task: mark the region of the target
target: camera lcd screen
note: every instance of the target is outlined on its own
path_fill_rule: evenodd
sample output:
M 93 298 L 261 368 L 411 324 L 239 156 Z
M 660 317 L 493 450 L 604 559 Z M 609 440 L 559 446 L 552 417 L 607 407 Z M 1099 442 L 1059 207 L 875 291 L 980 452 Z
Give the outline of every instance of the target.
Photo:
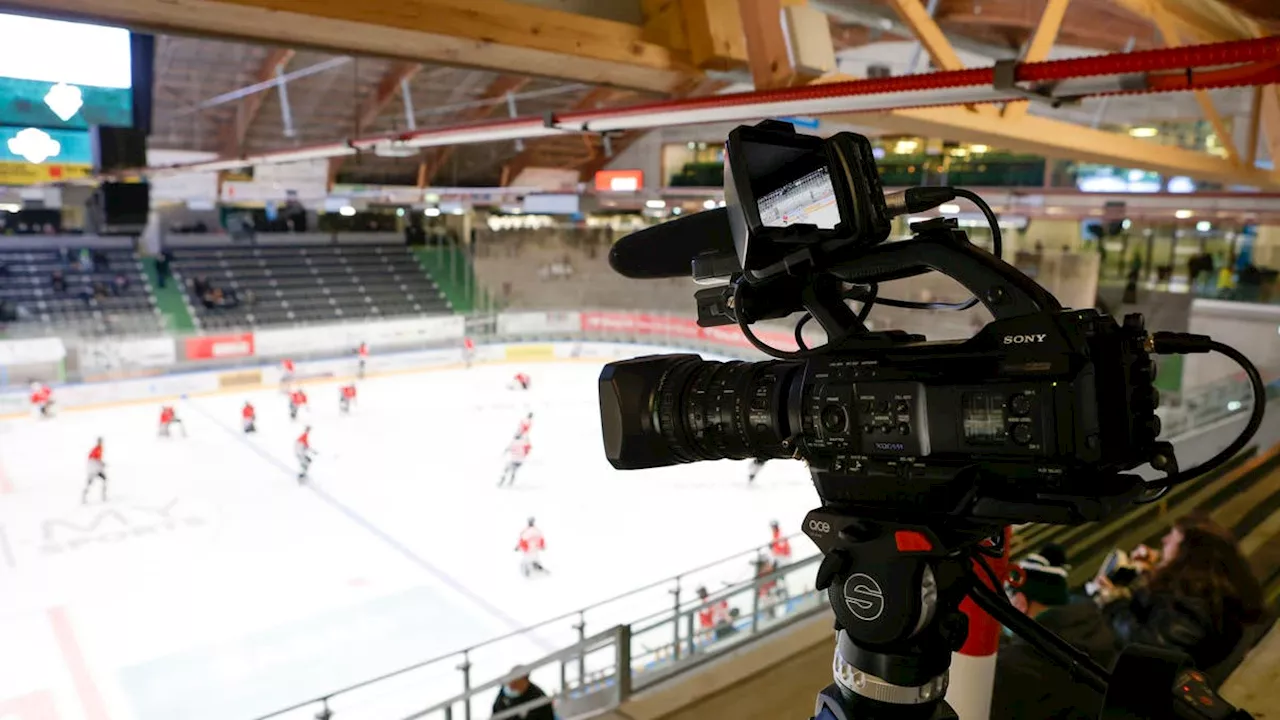
M 759 201 L 759 213 L 762 224 L 767 227 L 785 227 L 796 224 L 810 224 L 822 229 L 833 229 L 840 223 L 840 213 L 828 168 L 823 166 L 762 196 Z
M 968 393 L 963 396 L 962 416 L 963 434 L 966 441 L 975 444 L 1004 444 L 1007 433 L 1003 394 L 993 393 Z

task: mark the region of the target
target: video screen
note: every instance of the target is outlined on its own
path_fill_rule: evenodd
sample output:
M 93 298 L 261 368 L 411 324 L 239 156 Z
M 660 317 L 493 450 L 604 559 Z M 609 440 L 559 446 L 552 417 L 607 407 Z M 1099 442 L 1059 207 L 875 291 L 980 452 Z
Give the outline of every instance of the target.
M 828 168 L 823 166 L 763 196 L 759 201 L 759 212 L 762 224 L 768 227 L 785 227 L 796 224 L 810 224 L 822 229 L 834 229 L 841 221 L 835 193 Z
M 0 13 L 0 125 L 65 129 L 86 129 L 92 125 L 129 127 L 134 124 L 133 101 L 133 63 L 130 34 L 126 29 Z

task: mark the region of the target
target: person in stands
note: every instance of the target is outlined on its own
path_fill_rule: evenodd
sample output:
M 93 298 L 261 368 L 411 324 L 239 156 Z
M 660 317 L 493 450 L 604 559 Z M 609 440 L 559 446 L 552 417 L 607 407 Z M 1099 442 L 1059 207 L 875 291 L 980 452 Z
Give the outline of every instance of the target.
M 509 718 L 520 720 L 556 720 L 552 701 L 540 687 L 530 681 L 527 671 L 517 666 L 511 671 L 518 676 L 509 679 L 501 688 L 492 708 L 493 717 L 505 720 Z
M 1225 679 L 1243 655 L 1244 646 L 1256 641 L 1258 629 L 1268 621 L 1261 587 L 1229 531 L 1212 521 L 1206 514 L 1194 513 L 1179 518 L 1163 539 L 1160 551 L 1140 545 L 1131 555 L 1139 570 L 1139 580 L 1127 587 L 1116 586 L 1102 573 L 1094 580 L 1099 589 L 1096 599 L 1121 643 L 1143 643 L 1185 652 L 1215 685 Z
M 1071 672 L 1019 637 L 1010 635 L 998 650 L 991 708 L 991 720 L 1078 720 L 1097 718 L 1102 706 L 1102 695 L 1074 679 Z M 1116 637 L 1097 606 L 1091 602 L 1071 602 L 1065 553 L 1061 546 L 1051 544 L 1018 562 L 1012 574 L 1017 581 L 1006 588 L 1012 603 L 1019 610 L 1089 655 L 1104 667 L 1111 668 L 1119 651 Z

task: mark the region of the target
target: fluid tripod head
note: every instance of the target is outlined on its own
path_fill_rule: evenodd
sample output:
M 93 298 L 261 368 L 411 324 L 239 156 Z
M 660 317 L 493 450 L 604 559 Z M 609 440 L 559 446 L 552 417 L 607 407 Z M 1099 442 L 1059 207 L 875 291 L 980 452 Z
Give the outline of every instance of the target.
M 699 282 L 728 281 L 695 294 L 700 326 L 736 324 L 752 345 L 775 360 L 753 363 L 709 363 L 694 355 L 660 355 L 609 363 L 599 377 L 605 454 L 616 469 L 634 469 L 725 458 L 795 458 L 807 462 L 823 505 L 806 516 L 804 530 L 824 554 L 817 585 L 826 590 L 840 630 L 832 685 L 820 696 L 819 717 L 953 717 L 943 700 L 951 656 L 968 634 L 959 605 L 966 596 L 1097 688 L 1107 689 L 1108 673 L 1002 601 L 1001 579 L 986 562 L 1000 550 L 1005 525 L 1030 522 L 1072 524 L 1105 519 L 1225 462 L 1248 443 L 1261 421 L 1265 389 L 1255 368 L 1240 352 L 1200 335 L 1147 332 L 1140 314 L 1119 322 L 1092 309 L 1066 310 L 1043 288 L 1001 259 L 1002 243 L 996 214 L 979 196 L 959 188 L 916 188 L 885 197 L 867 139 L 847 132 L 825 139 L 800 136 L 787 123 L 768 122 L 731 132 L 725 154 L 726 207 L 675 220 L 622 239 L 610 252 L 613 268 L 633 278 L 692 274 Z M 1222 352 L 1246 368 L 1256 400 L 1242 435 L 1208 461 L 1180 470 L 1171 444 L 1161 441 L 1153 353 Z M 936 343 L 898 329 L 871 333 L 865 322 L 874 304 L 959 311 L 981 303 L 995 319 L 969 339 Z M 991 253 L 974 246 L 953 220 L 937 218 L 911 224 L 912 238 L 886 244 L 893 216 L 926 211 L 959 196 L 977 203 L 991 225 Z M 922 303 L 879 297 L 879 284 L 935 271 L 951 276 L 973 295 L 961 303 Z M 751 323 L 800 313 L 794 352 L 771 347 L 755 337 Z M 1178 662 L 1167 658 L 1118 665 L 1145 668 L 1159 678 L 1179 677 Z M 826 345 L 809 349 L 799 329 L 811 319 L 826 333 Z M 1149 696 L 1172 697 L 1172 685 L 1146 686 Z M 1128 707 L 1113 681 L 1107 706 Z M 1133 471 L 1144 464 L 1164 477 L 1150 481 Z

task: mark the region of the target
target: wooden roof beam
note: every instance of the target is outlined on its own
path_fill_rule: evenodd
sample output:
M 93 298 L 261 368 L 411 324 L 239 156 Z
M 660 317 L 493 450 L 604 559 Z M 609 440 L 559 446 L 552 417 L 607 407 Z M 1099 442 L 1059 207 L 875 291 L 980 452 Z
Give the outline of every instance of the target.
M 257 116 L 270 90 L 263 90 L 246 96 L 239 101 L 232 120 L 221 128 L 218 146 L 220 155 L 226 157 L 238 156 L 244 152 L 244 143 L 250 128 Z M 275 77 L 279 69 L 283 69 L 297 52 L 288 48 L 273 48 L 264 58 L 254 76 L 252 84 L 263 83 Z
M 1048 58 L 1062 24 L 1069 0 L 1049 0 L 1046 4 L 1040 20 L 1024 55 L 1021 59 L 1024 62 L 1041 62 Z M 1017 101 L 1006 104 L 1002 114 L 1007 118 L 1017 119 L 1026 115 L 1030 105 L 1029 101 Z
M 650 41 L 641 26 L 560 11 L 509 0 L 183 0 L 12 0 L 7 4 L 15 9 L 96 21 L 145 31 L 222 37 L 318 49 L 341 54 L 381 56 L 432 64 L 445 64 L 669 93 L 688 76 L 701 74 L 688 60 L 688 54 Z
M 940 27 L 919 0 L 889 0 L 889 3 L 902 20 L 912 31 L 939 70 L 963 70 L 964 65 Z M 993 116 L 997 114 L 994 107 L 987 105 L 969 107 L 973 113 Z

